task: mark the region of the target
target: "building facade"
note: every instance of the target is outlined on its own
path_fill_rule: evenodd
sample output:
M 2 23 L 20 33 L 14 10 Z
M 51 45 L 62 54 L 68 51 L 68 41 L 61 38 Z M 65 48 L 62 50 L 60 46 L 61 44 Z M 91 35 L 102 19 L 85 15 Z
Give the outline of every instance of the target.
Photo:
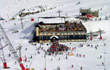
M 65 23 L 45 23 L 41 22 L 36 25 L 35 30 L 36 30 L 34 36 L 33 41 L 36 42 L 42 43 L 42 42 L 46 43 L 44 42 L 50 42 L 50 38 L 51 36 L 55 36 L 59 37 L 59 42 L 84 42 L 88 39 L 86 39 L 87 35 L 86 37 L 87 31 L 86 29 L 81 22 L 77 23 L 77 22 L 70 23 L 69 21 L 65 21 Z
M 95 17 L 99 17 L 99 11 L 93 11 L 90 9 L 80 9 L 81 16 L 90 15 Z

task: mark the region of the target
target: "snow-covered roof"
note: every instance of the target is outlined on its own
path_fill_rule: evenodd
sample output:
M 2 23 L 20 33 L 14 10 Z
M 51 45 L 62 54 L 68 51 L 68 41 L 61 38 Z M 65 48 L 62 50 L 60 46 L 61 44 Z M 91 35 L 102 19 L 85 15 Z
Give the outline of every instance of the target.
M 50 39 L 52 39 L 54 37 L 58 39 L 60 38 L 57 36 L 51 36 Z
M 42 18 L 39 18 L 39 22 L 48 23 L 64 23 L 65 22 L 64 18 L 58 17 L 46 17 L 48 18 L 44 17 L 40 17 Z
M 73 17 L 40 17 L 39 20 L 39 22 L 48 23 L 64 23 L 66 21 L 71 21 L 69 22 L 78 21 Z

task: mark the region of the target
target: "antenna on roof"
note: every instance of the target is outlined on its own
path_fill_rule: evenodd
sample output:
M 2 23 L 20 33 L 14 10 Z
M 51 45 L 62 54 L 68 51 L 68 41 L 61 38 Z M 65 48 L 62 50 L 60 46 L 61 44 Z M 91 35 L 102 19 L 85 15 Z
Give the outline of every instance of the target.
M 61 12 L 62 12 L 64 11 L 59 10 L 56 12 L 60 15 L 58 16 L 61 17 Z
M 67 18 L 68 14 L 67 11 L 65 15 L 66 15 Z

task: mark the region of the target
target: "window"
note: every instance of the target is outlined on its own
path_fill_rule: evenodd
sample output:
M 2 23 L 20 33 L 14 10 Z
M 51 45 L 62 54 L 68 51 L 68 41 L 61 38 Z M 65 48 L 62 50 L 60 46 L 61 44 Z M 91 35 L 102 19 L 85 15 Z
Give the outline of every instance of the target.
M 59 39 L 64 40 L 65 36 L 64 38 L 64 35 L 59 35 Z
M 75 35 L 73 35 L 73 39 L 75 39 Z

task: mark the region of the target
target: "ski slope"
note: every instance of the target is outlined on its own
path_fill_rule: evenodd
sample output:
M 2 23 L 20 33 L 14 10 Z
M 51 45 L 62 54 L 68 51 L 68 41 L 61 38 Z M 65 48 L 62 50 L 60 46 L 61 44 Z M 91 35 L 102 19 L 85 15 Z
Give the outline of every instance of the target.
M 27 10 L 32 8 L 36 6 L 42 5 L 46 6 L 45 5 L 50 6 L 54 6 L 58 7 L 54 10 L 48 12 L 52 13 L 49 15 L 56 15 L 56 11 L 60 10 L 59 9 L 63 11 L 62 14 L 63 15 L 67 14 L 66 13 L 70 16 L 71 15 L 78 15 L 79 13 L 79 9 L 82 8 L 90 8 L 94 10 L 100 10 L 100 16 L 104 16 L 108 14 L 109 14 L 110 9 L 109 5 L 110 7 L 110 0 L 105 0 L 107 1 L 101 0 L 96 0 L 98 1 L 90 0 L 92 1 L 84 0 L 76 0 L 78 1 L 74 0 L 0 0 L 0 16 L 1 16 L 6 19 L 7 19 L 7 20 L 11 18 L 19 12 L 20 10 L 25 9 Z M 77 3 L 80 2 L 80 4 Z M 51 12 L 54 11 L 53 13 Z
M 104 40 L 99 40 L 98 37 L 92 40 L 92 41 L 83 42 L 77 43 L 79 42 L 71 42 L 71 44 L 67 42 L 68 43 L 62 43 L 72 48 L 76 47 L 77 48 L 73 51 L 72 52 L 75 55 L 73 56 L 68 56 L 68 59 L 66 59 L 66 55 L 67 53 L 66 51 L 63 55 L 59 55 L 55 56 L 56 55 L 50 56 L 46 55 L 46 66 L 47 70 L 57 70 L 58 65 L 59 66 L 61 70 L 80 70 L 81 66 L 82 67 L 84 68 L 81 70 L 104 70 L 104 67 L 106 70 L 110 70 L 110 59 L 109 61 L 110 55 L 110 49 L 109 45 L 110 39 L 109 37 L 110 33 L 109 24 L 110 26 L 110 17 L 108 20 L 104 20 L 105 16 L 109 16 L 110 14 L 110 0 L 96 0 L 98 1 L 92 0 L 90 1 L 88 0 L 50 0 L 0 0 L 0 16 L 8 20 L 12 17 L 22 9 L 26 9 L 27 10 L 31 8 L 36 6 L 43 5 L 52 6 L 50 7 L 56 6 L 56 8 L 52 10 L 48 10 L 44 12 L 42 12 L 38 14 L 31 15 L 24 17 L 23 22 L 24 27 L 22 30 L 21 21 L 18 19 L 12 21 L 4 22 L 5 23 L 0 22 L 2 25 L 6 33 L 15 49 L 20 45 L 22 46 L 22 51 L 21 49 L 23 59 L 23 63 L 26 68 L 33 68 L 36 70 L 44 70 L 45 66 L 44 50 L 46 50 L 50 45 L 49 43 L 48 47 L 46 44 L 42 45 L 39 44 L 35 45 L 28 43 L 31 40 L 32 36 L 32 32 L 34 29 L 34 22 L 36 22 L 38 21 L 38 17 L 45 16 L 58 16 L 58 13 L 55 13 L 59 10 L 60 10 L 64 11 L 60 14 L 63 16 L 67 15 L 68 16 L 74 16 L 79 15 L 79 9 L 82 8 L 90 8 L 94 10 L 98 10 L 100 11 L 99 14 L 102 19 L 101 21 L 96 20 L 98 21 L 92 20 L 94 21 L 83 22 L 83 23 L 87 29 L 87 32 L 94 31 L 98 31 L 99 29 L 99 28 L 105 31 L 106 33 L 102 35 L 103 39 Z M 10 52 L 7 46 L 5 49 L 4 47 L 4 52 L 7 63 L 10 68 L 8 69 L 4 69 L 2 60 L 0 60 L 0 70 L 20 70 L 20 67 L 18 63 L 16 63 L 16 59 L 13 58 L 13 56 L 9 57 L 8 55 Z M 35 50 L 39 47 L 43 47 L 43 50 L 41 49 L 39 50 L 40 54 L 38 54 L 38 50 Z M 31 19 L 31 18 L 33 18 L 36 20 L 32 22 Z M 24 61 L 24 60 L 27 56 L 27 62 Z M 102 62 L 105 62 L 105 66 L 102 65 Z M 83 44 L 83 47 L 80 47 L 80 44 Z M 98 48 L 96 50 L 95 48 L 98 44 Z M 81 54 L 82 56 L 77 56 L 77 54 Z M 1 52 L 0 50 L 0 57 L 2 57 Z M 14 33 L 14 31 L 19 31 L 16 33 Z M 80 1 L 80 4 L 76 4 L 79 2 Z M 88 47 L 87 45 L 89 44 L 90 46 Z M 85 59 L 83 56 L 83 55 L 85 55 Z M 106 46 L 103 45 L 106 43 Z M 19 52 L 16 49 L 17 53 Z M 70 66 L 73 65 L 73 68 Z M 99 57 L 102 56 L 102 58 Z M 32 60 L 31 58 L 32 55 Z M 26 49 L 27 47 L 27 51 Z M 68 51 L 70 52 L 72 51 Z M 105 52 L 105 56 L 104 54 Z

